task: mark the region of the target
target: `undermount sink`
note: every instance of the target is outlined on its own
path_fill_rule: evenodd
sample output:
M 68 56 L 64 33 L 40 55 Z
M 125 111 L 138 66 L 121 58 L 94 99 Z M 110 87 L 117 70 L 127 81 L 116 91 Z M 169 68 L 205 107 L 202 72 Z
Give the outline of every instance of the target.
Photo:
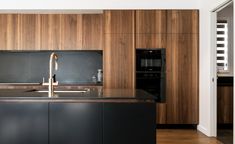
M 84 89 L 70 89 L 72 90 L 68 89 L 62 89 L 54 90 L 55 95 L 57 92 L 57 94 L 60 93 L 75 93 L 73 94 L 80 93 L 85 93 L 90 91 L 90 89 L 88 88 Z M 28 92 L 45 93 L 48 93 L 48 90 L 46 89 L 40 89 L 42 90 L 38 89 L 40 90 L 36 89 L 31 90 L 27 91 Z
M 88 90 L 55 90 L 54 93 L 84 93 L 90 91 Z M 48 93 L 48 90 L 37 90 L 34 92 L 43 93 Z

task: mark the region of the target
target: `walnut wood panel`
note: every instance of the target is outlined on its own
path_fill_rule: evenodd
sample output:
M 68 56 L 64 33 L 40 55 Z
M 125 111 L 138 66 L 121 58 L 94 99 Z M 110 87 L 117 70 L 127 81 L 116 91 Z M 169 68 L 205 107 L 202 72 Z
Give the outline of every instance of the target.
M 233 86 L 218 86 L 217 89 L 217 120 L 219 124 L 229 124 L 233 123 Z
M 166 124 L 166 103 L 157 103 L 157 119 L 156 117 L 157 122 L 155 123 L 160 124 Z
M 167 13 L 167 33 L 182 33 L 180 34 L 187 33 L 199 33 L 199 11 L 197 10 L 168 10 Z
M 83 49 L 90 50 L 102 50 L 103 48 L 103 15 L 99 14 L 87 14 L 83 15 L 83 25 L 82 23 L 83 29 L 82 35 L 83 39 L 82 44 Z
M 135 20 L 135 11 L 131 10 L 107 10 L 105 11 L 104 12 L 104 33 L 111 34 L 130 34 L 134 33 L 135 29 L 134 30 Z
M 136 33 L 139 34 L 165 34 L 166 32 L 166 10 L 136 10 Z
M 40 15 L 28 14 L 24 14 L 22 15 L 18 15 L 19 17 L 19 27 L 20 37 L 19 46 L 19 50 L 40 50 Z
M 168 43 L 171 43 L 171 51 L 172 63 L 171 68 L 170 77 L 170 81 L 169 86 L 171 90 L 170 94 L 167 95 L 167 124 L 198 124 L 198 70 L 199 72 L 198 65 L 198 34 L 168 34 Z
M 134 68 L 135 60 L 134 56 L 135 54 L 134 39 L 134 35 L 132 34 L 105 34 L 104 58 L 103 62 L 104 64 L 104 76 L 105 74 L 104 81 L 104 88 L 134 88 L 135 86 L 134 77 Z
M 82 41 L 79 42 L 79 35 L 83 34 L 81 33 L 79 33 L 78 29 L 82 22 L 78 20 L 82 20 L 78 18 L 80 15 L 79 16 L 75 14 L 71 14 L 67 15 L 61 15 L 61 50 L 71 50 L 82 49 Z
M 0 29 L 1 27 L 0 32 L 0 48 L 3 49 L 7 47 L 7 35 L 8 31 L 7 33 L 8 29 L 8 24 L 7 19 L 8 15 L 2 15 L 1 13 L 0 18 Z
M 19 18 L 17 14 L 0 14 L 0 50 L 17 50 L 19 46 L 19 29 L 18 25 L 19 21 Z
M 165 34 L 136 34 L 136 48 L 148 48 L 146 49 L 153 48 L 166 48 L 166 39 L 167 35 Z
M 61 32 L 61 16 L 57 14 L 58 15 L 54 14 L 47 15 L 49 14 L 45 14 L 41 15 L 41 46 L 40 50 L 56 50 L 61 49 L 61 44 L 60 40 Z

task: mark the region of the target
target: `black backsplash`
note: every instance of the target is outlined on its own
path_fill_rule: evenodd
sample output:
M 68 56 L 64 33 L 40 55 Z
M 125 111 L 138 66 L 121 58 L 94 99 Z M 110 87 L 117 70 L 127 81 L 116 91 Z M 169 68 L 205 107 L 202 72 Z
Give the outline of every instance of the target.
M 0 83 L 41 83 L 44 76 L 46 82 L 48 80 L 49 68 L 49 61 L 50 55 L 53 51 L 42 51 L 38 52 L 0 52 Z M 61 83 L 65 84 L 84 83 L 88 83 L 92 82 L 92 76 L 97 74 L 97 69 L 102 69 L 102 51 L 54 51 L 59 56 L 58 63 L 58 71 L 56 71 L 56 79 Z

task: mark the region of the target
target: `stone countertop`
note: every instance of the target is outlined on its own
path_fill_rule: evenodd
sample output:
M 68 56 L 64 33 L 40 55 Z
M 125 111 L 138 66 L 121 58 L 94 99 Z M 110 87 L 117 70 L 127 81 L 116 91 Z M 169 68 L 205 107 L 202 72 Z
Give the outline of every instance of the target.
M 0 92 L 0 102 L 155 102 L 155 100 L 154 96 L 142 90 L 134 89 L 90 89 L 86 92 L 78 92 L 80 93 L 75 92 L 55 93 L 56 94 L 53 98 L 49 98 L 47 92 L 37 92 L 37 90 L 48 90 L 46 89 L 10 89 L 12 90 L 6 89 L 1 89 Z M 75 90 L 79 90 L 77 89 L 71 89 L 71 91 Z M 56 89 L 59 90 L 61 89 Z

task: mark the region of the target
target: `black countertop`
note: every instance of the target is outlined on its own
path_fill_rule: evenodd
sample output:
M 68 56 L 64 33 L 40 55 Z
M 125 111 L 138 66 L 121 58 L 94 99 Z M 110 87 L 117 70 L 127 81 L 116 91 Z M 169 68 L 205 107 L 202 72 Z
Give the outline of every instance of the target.
M 56 94 L 53 98 L 49 98 L 47 92 L 39 92 L 38 93 L 36 89 L 15 89 L 11 90 L 7 89 L 4 89 L 0 90 L 0 102 L 101 102 L 99 101 L 106 102 L 154 102 L 154 96 L 142 90 L 134 89 L 88 89 L 88 91 L 84 92 L 78 92 L 80 93 L 75 92 L 55 93 Z

